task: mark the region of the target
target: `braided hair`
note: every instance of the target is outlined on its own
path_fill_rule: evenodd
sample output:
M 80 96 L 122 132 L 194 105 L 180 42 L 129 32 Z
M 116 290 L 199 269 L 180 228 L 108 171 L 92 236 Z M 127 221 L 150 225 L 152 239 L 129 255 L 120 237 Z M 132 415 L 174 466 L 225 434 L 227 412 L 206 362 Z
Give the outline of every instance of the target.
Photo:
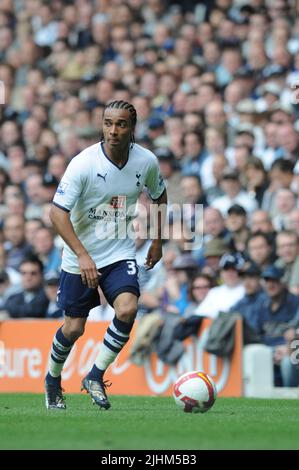
M 134 130 L 136 125 L 137 119 L 137 114 L 136 110 L 134 106 L 128 102 L 121 100 L 116 100 L 107 104 L 104 110 L 104 114 L 106 109 L 124 109 L 129 111 L 132 125 L 132 126 Z M 135 138 L 133 133 L 132 132 L 131 139 L 131 146 L 133 146 L 135 142 Z

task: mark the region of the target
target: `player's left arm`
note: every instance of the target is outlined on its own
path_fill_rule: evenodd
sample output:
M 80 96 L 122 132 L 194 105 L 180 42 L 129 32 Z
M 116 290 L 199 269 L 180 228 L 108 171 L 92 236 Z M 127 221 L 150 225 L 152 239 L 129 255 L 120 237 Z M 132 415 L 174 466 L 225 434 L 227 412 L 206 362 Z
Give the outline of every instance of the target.
M 158 210 L 153 212 L 157 215 L 155 222 L 155 236 L 148 251 L 146 260 L 145 265 L 146 269 L 152 269 L 155 265 L 162 257 L 162 249 L 163 231 L 165 224 L 167 212 L 167 193 L 165 188 L 164 190 L 158 199 L 152 202 L 158 206 Z

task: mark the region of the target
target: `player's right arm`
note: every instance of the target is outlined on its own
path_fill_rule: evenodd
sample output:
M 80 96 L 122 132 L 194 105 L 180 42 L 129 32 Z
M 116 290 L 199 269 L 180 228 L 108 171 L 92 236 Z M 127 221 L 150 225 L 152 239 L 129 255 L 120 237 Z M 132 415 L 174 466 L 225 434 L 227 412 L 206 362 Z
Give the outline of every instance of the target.
M 69 213 L 56 205 L 53 204 L 50 212 L 50 218 L 53 225 L 58 234 L 62 237 L 65 242 L 77 256 L 82 280 L 82 282 L 90 288 L 97 288 L 98 284 L 98 278 L 99 274 L 94 262 L 77 236 L 75 232 L 69 216 Z
M 65 242 L 76 255 L 78 259 L 78 263 L 83 283 L 90 288 L 96 288 L 98 285 L 98 274 L 95 263 L 89 255 L 86 249 L 78 237 L 76 232 L 70 219 L 70 212 L 84 191 L 88 177 L 88 171 L 85 159 L 79 155 L 72 159 L 67 168 L 56 191 L 51 209 L 50 216 L 52 223 L 58 234 L 62 237 Z

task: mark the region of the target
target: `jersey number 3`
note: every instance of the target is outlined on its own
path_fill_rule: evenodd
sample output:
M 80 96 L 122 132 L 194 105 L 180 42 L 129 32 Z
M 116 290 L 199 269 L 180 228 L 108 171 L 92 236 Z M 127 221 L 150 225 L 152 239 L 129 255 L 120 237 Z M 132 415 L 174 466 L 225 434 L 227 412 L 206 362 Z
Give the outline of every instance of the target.
M 135 275 L 136 273 L 136 265 L 135 261 L 127 261 L 128 268 L 127 273 L 130 275 Z

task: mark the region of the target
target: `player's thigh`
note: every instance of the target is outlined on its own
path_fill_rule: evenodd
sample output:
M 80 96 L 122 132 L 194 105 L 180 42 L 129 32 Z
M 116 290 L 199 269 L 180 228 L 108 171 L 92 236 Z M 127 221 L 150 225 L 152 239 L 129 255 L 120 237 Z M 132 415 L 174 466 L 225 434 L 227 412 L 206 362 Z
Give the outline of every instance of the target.
M 122 260 L 111 265 L 101 270 L 102 274 L 99 281 L 100 282 L 100 286 L 109 304 L 114 308 L 118 309 L 119 312 L 127 306 L 127 310 L 132 310 L 132 304 L 137 305 L 137 300 L 140 295 L 138 276 L 138 267 L 135 260 Z M 123 298 L 122 294 L 129 294 Z M 120 300 L 115 303 L 118 296 Z
M 100 297 L 97 289 L 91 289 L 82 283 L 81 275 L 66 272 L 62 270 L 61 272 L 57 300 L 58 305 L 65 313 L 65 318 L 70 317 L 75 319 L 80 318 L 86 319 L 90 310 L 100 304 Z

